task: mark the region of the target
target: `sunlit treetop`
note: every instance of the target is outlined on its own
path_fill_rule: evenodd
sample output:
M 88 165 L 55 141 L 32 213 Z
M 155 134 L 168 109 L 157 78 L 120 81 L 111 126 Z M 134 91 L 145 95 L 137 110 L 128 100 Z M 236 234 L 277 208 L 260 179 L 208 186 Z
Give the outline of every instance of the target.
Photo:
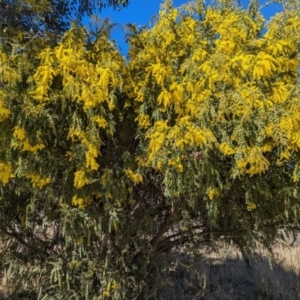
M 136 82 L 135 88 L 138 114 L 137 120 L 146 133 L 146 140 L 148 140 L 149 155 L 144 162 L 161 170 L 174 165 L 172 162 L 176 157 L 178 170 L 182 170 L 185 161 L 193 149 L 202 149 L 209 156 L 212 151 L 232 158 L 231 176 L 262 174 L 269 169 L 273 162 L 281 163 L 287 153 L 296 152 L 300 146 L 298 128 L 298 68 L 299 62 L 297 50 L 299 45 L 299 13 L 295 10 L 287 10 L 277 15 L 269 22 L 266 33 L 262 33 L 264 22 L 262 15 L 258 11 L 253 18 L 248 13 L 237 8 L 219 7 L 209 7 L 205 10 L 200 1 L 194 6 L 192 15 L 186 11 L 173 8 L 166 2 L 157 21 L 151 29 L 144 29 L 138 35 L 131 38 L 130 63 Z
M 220 1 L 216 5 L 207 7 L 200 1 L 175 9 L 170 1 L 166 1 L 152 27 L 133 32 L 129 38 L 130 49 L 128 66 L 108 39 L 108 31 L 92 40 L 86 30 L 75 26 L 66 33 L 57 45 L 48 45 L 46 40 L 33 61 L 26 53 L 8 55 L 3 48 L 2 57 L 1 121 L 7 120 L 16 114 L 11 109 L 17 109 L 18 115 L 13 126 L 11 146 L 15 149 L 37 153 L 47 151 L 47 146 L 42 142 L 45 128 L 29 125 L 32 120 L 53 109 L 58 102 L 72 102 L 74 112 L 63 110 L 69 114 L 65 137 L 70 161 L 76 161 L 74 176 L 75 187 L 80 188 L 92 182 L 84 177 L 84 173 L 96 171 L 101 167 L 97 159 L 102 155 L 97 145 L 105 145 L 105 139 L 100 136 L 103 132 L 113 137 L 116 120 L 112 112 L 118 107 L 122 116 L 123 109 L 134 109 L 130 114 L 133 124 L 138 123 L 139 129 L 136 138 L 140 146 L 139 155 L 133 158 L 141 168 L 154 168 L 165 175 L 173 172 L 181 174 L 189 173 L 192 152 L 199 151 L 204 152 L 206 168 L 221 175 L 225 170 L 217 170 L 216 162 L 227 164 L 226 173 L 232 179 L 262 175 L 283 165 L 287 161 L 291 162 L 294 170 L 291 174 L 294 181 L 298 181 L 298 150 L 300 146 L 300 125 L 298 76 L 299 56 L 299 9 L 291 2 L 267 24 L 253 1 L 245 11 L 230 1 Z M 13 99 L 26 84 L 25 96 L 12 107 Z M 208 182 L 206 189 L 223 189 L 224 182 Z M 80 155 L 78 147 L 73 155 L 71 142 L 80 144 L 83 151 Z M 122 99 L 118 99 L 118 93 L 124 93 Z M 34 137 L 28 136 L 30 130 Z M 55 122 L 49 116 L 49 122 Z M 19 165 L 18 174 L 22 173 Z M 18 105 L 22 107 L 21 114 Z

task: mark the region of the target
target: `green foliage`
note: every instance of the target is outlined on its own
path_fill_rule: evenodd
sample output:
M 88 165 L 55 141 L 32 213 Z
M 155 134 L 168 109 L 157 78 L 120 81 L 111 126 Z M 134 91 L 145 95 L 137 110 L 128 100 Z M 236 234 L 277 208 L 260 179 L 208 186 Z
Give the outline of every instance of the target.
M 276 236 L 278 228 L 296 228 L 299 223 L 299 101 L 298 60 L 300 18 L 298 7 L 287 8 L 270 22 L 266 33 L 262 34 L 264 19 L 252 6 L 245 12 L 228 0 L 206 8 L 200 0 L 177 10 L 166 0 L 153 27 L 140 30 L 129 28 L 128 41 L 130 48 L 128 64 L 109 39 L 110 22 L 106 21 L 94 34 L 75 24 L 60 38 L 40 35 L 29 42 L 2 40 L 0 68 L 0 230 L 2 237 L 1 268 L 7 270 L 9 294 L 21 283 L 23 293 L 39 299 L 145 299 L 155 291 L 157 274 L 165 272 L 165 254 L 184 245 L 196 252 L 200 244 L 225 238 L 234 240 L 246 252 L 256 239 L 268 247 Z
M 76 0 L 72 1 L 58 0 L 0 0 L 0 9 L 1 29 L 10 34 L 18 33 L 20 39 L 24 39 L 23 34 L 31 31 L 35 33 L 47 30 L 62 33 L 69 27 L 69 20 L 77 19 L 79 22 L 84 13 L 90 15 L 107 7 L 111 6 L 117 9 L 128 6 L 128 0 Z M 2 32 L 0 34 L 1 37 Z

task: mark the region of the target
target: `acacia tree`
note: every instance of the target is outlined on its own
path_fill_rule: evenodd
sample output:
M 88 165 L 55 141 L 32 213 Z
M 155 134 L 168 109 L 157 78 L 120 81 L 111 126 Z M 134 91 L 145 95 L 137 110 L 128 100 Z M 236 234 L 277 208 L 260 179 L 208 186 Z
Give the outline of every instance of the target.
M 2 50 L 0 69 L 0 163 L 1 199 L 0 204 L 2 244 L 1 249 L 1 268 L 7 270 L 10 294 L 17 293 L 15 287 L 22 283 L 22 294 L 33 298 L 56 299 L 124 299 L 145 298 L 153 293 L 166 268 L 165 253 L 183 245 L 196 249 L 204 242 L 225 238 L 234 239 L 242 248 L 257 238 L 269 246 L 276 236 L 278 227 L 297 228 L 299 211 L 299 82 L 298 78 L 300 17 L 298 5 L 291 2 L 266 25 L 255 2 L 250 3 L 247 11 L 227 0 L 207 7 L 200 1 L 176 9 L 166 0 L 152 27 L 139 30 L 131 26 L 128 38 L 130 48 L 128 64 L 109 39 L 109 27 L 102 27 L 93 39 L 84 28 L 74 25 L 55 45 L 46 39 L 38 40 L 30 52 Z

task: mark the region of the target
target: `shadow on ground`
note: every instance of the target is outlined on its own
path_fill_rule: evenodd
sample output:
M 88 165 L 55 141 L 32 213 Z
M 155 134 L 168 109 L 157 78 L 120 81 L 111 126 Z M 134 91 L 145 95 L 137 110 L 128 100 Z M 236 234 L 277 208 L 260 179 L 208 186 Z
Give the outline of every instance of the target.
M 300 299 L 300 248 L 294 249 L 283 248 L 273 252 L 275 257 L 271 258 L 261 254 L 251 258 L 251 267 L 248 267 L 239 253 L 234 251 L 227 257 L 221 254 L 199 260 L 198 261 L 186 255 L 182 254 L 173 255 L 169 262 L 169 269 L 164 275 L 158 276 L 157 280 L 159 287 L 154 295 L 148 299 L 155 300 L 219 300 L 293 300 Z

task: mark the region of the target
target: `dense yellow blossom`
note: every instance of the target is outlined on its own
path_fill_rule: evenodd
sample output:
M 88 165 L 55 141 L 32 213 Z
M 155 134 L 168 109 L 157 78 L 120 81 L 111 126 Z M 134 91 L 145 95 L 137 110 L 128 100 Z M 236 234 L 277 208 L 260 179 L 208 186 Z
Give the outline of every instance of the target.
M 270 152 L 273 150 L 274 144 L 272 142 L 269 142 L 265 143 L 262 147 L 261 145 L 260 149 L 262 152 L 262 153 L 266 152 Z
M 95 141 L 91 142 L 84 131 L 77 129 L 70 129 L 68 135 L 68 139 L 75 141 L 78 139 L 85 147 L 86 151 L 85 152 L 85 159 L 86 163 L 85 167 L 88 169 L 92 170 L 96 170 L 100 167 L 96 160 L 100 153 L 100 152 L 98 148 L 100 148 L 95 145 Z
M 113 102 L 109 102 L 108 107 L 110 111 L 111 111 L 115 109 L 115 104 Z
M 226 155 L 231 155 L 235 154 L 235 152 L 233 148 L 225 142 L 221 143 L 219 147 L 221 152 Z
M 14 142 L 13 140 L 12 146 L 18 148 L 16 147 L 21 147 L 24 151 L 28 151 L 34 153 L 35 153 L 39 150 L 41 150 L 45 148 L 45 146 L 43 143 L 39 143 L 33 146 L 30 144 L 26 131 L 18 126 L 16 126 L 14 130 L 13 136 L 17 139 Z M 39 136 L 39 133 L 37 133 L 37 136 Z
M 256 59 L 255 65 L 253 71 L 253 78 L 259 80 L 263 78 L 269 78 L 276 70 L 276 61 L 272 56 L 268 54 L 263 51 L 262 51 L 257 54 Z
M 242 150 L 244 154 L 244 157 L 237 160 L 236 164 L 241 174 L 246 173 L 252 176 L 256 174 L 260 174 L 265 172 L 268 170 L 270 163 L 263 155 L 260 148 L 258 147 L 248 147 L 250 148 L 242 149 Z
M 149 128 L 147 127 L 151 126 L 151 122 L 149 116 L 145 114 L 141 114 L 134 120 L 137 121 L 140 127 L 143 128 Z
M 284 102 L 288 99 L 290 95 L 290 90 L 289 92 L 290 87 L 282 82 L 278 82 L 278 83 L 273 84 L 272 89 L 272 93 L 273 99 L 272 99 L 274 103 L 280 103 Z
M 78 189 L 80 189 L 84 186 L 90 183 L 90 178 L 89 180 L 86 176 L 86 172 L 83 170 L 79 170 L 74 173 L 74 187 Z
M 21 141 L 25 140 L 26 138 L 26 134 L 25 130 L 19 127 L 16 127 L 14 131 L 14 136 Z
M 285 139 L 295 149 L 300 147 L 300 117 L 296 112 L 300 110 L 296 104 L 291 115 L 280 105 L 286 105 L 290 108 L 291 103 L 296 101 L 299 92 L 294 90 L 298 63 L 294 55 L 296 50 L 296 39 L 279 33 L 275 19 L 270 22 L 267 32 L 260 38 L 260 33 L 264 20 L 260 14 L 255 20 L 245 11 L 225 8 L 208 7 L 202 21 L 176 10 L 176 23 L 171 15 L 172 9 L 169 2 L 164 5 L 160 14 L 161 18 L 149 29 L 142 30 L 138 35 L 144 46 L 137 52 L 131 50 L 129 67 L 134 74 L 142 63 L 145 72 L 135 78 L 135 95 L 138 126 L 144 131 L 148 149 L 146 164 L 160 170 L 168 166 L 175 166 L 174 157 L 180 157 L 179 153 L 184 155 L 195 149 L 219 149 L 221 155 L 231 156 L 233 161 L 231 172 L 232 177 L 243 174 L 254 175 L 263 173 L 270 169 L 270 162 L 266 155 Z M 294 22 L 299 22 L 299 16 L 290 12 Z M 145 110 L 144 107 L 156 107 L 156 111 Z M 153 78 L 155 85 L 149 85 L 149 78 Z M 255 127 L 256 132 L 250 135 Z M 177 166 L 179 173 L 182 168 Z M 278 16 L 281 23 L 283 18 Z
M 150 137 L 151 139 L 149 145 L 150 152 L 149 157 L 149 162 L 152 161 L 152 160 L 161 148 L 163 146 L 165 139 L 165 134 L 158 132 L 154 132 Z
M 9 163 L 4 162 L 0 162 L 0 180 L 4 186 L 5 185 L 8 183 L 12 173 L 12 165 Z
M 97 158 L 99 154 L 99 150 L 96 147 L 96 146 L 90 143 L 88 143 L 87 146 L 88 149 L 85 154 L 86 160 L 86 168 L 93 170 L 97 170 L 99 168 L 99 164 L 96 162 L 96 158 Z
M 297 147 L 294 149 L 299 149 L 300 147 L 300 113 L 297 108 L 291 112 L 290 116 L 285 116 L 281 118 L 279 125 L 280 130 L 281 130 L 284 135 L 288 140 L 292 146 Z
M 270 123 L 268 123 L 265 128 L 265 132 L 267 136 L 272 136 L 274 132 L 274 124 Z
M 106 128 L 108 126 L 108 122 L 103 118 L 99 116 L 95 116 L 91 118 L 100 128 Z
M 47 177 L 44 177 L 38 174 L 28 174 L 25 176 L 31 180 L 32 187 L 33 186 L 34 188 L 38 187 L 37 188 L 41 189 L 46 185 L 51 182 L 51 179 Z

